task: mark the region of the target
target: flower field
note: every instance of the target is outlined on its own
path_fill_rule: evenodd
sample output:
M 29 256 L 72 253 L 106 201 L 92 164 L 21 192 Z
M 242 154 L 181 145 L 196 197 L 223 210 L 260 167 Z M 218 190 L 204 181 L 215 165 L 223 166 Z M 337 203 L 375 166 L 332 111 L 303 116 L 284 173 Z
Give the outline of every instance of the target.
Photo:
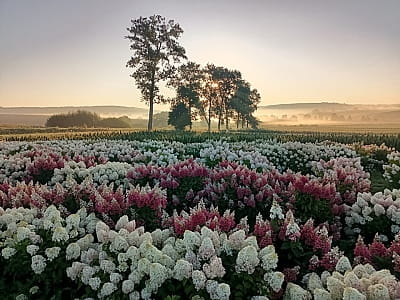
M 400 299 L 400 150 L 382 145 L 343 144 L 332 142 L 314 143 L 255 139 L 244 142 L 226 139 L 193 141 L 84 139 L 80 140 L 14 141 L 0 143 L 0 299 L 308 299 Z

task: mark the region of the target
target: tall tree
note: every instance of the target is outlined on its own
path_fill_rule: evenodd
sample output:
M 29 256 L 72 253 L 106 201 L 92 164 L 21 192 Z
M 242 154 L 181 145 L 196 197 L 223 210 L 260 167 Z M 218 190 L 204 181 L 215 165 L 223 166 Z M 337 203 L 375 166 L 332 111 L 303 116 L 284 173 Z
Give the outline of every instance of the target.
M 208 131 L 209 133 L 211 130 L 211 121 L 213 117 L 217 116 L 217 112 L 218 96 L 218 82 L 213 79 L 213 74 L 216 68 L 216 66 L 212 64 L 207 64 L 203 70 L 203 82 L 201 86 L 201 93 L 199 110 L 201 115 L 207 123 Z
M 134 52 L 131 58 L 127 63 L 127 67 L 135 69 L 131 75 L 135 80 L 137 86 L 140 90 L 142 95 L 142 100 L 149 104 L 149 109 L 148 130 L 151 131 L 153 127 L 153 118 L 154 104 L 165 101 L 160 93 L 159 84 L 173 75 L 176 69 L 175 64 L 186 58 L 185 53 L 185 49 L 179 44 L 178 40 L 183 31 L 179 24 L 172 20 L 167 20 L 159 15 L 154 15 L 149 17 L 141 17 L 131 21 L 131 27 L 126 29 L 131 33 L 125 37 L 130 41 L 130 49 Z
M 201 88 L 204 81 L 204 73 L 199 64 L 192 62 L 188 62 L 180 66 L 174 77 L 171 78 L 169 85 L 176 88 L 177 94 L 176 100 L 184 103 L 187 107 L 192 121 L 195 120 L 197 115 L 201 109 L 200 104 L 201 106 L 200 100 Z M 190 129 L 192 129 L 192 124 L 190 124 Z M 194 108 L 198 109 L 195 111 L 192 109 Z
M 230 105 L 229 104 L 231 99 L 235 93 L 241 80 L 241 73 L 236 70 L 230 70 L 226 68 L 222 67 L 216 67 L 211 70 L 212 79 L 217 87 L 218 95 L 218 102 L 215 107 L 218 118 L 218 129 L 219 131 L 223 122 L 227 130 L 229 129 L 229 120 L 231 113 Z
M 242 121 L 242 128 L 243 126 L 243 120 L 249 115 L 253 112 L 251 105 L 252 104 L 250 99 L 251 91 L 250 86 L 249 84 L 244 82 L 244 83 L 239 84 L 238 88 L 234 95 L 230 100 L 230 106 L 234 111 L 236 114 L 236 127 L 239 128 L 240 121 Z
M 249 83 L 243 80 L 239 83 L 238 88 L 234 95 L 230 101 L 230 106 L 236 114 L 236 126 L 238 129 L 241 121 L 242 129 L 245 123 L 253 128 L 257 127 L 259 122 L 253 115 L 257 108 L 257 106 L 261 99 L 260 95 L 256 89 L 252 89 Z

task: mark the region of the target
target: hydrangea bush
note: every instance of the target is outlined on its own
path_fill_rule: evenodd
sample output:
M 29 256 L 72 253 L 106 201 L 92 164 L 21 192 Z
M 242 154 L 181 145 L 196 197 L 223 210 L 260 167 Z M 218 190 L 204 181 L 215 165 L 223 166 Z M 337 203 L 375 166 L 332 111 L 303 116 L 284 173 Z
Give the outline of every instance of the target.
M 325 142 L 316 144 L 292 142 L 280 143 L 273 141 L 231 142 L 227 140 L 186 143 L 147 140 L 141 141 L 84 140 L 80 141 L 12 142 L 0 144 L 0 296 L 5 299 L 76 299 L 281 299 L 394 299 L 399 298 L 400 258 L 400 192 L 396 188 L 399 153 L 382 145 L 345 145 Z M 371 177 L 367 170 L 380 173 L 387 189 L 371 194 Z M 382 168 L 369 166 L 376 160 Z

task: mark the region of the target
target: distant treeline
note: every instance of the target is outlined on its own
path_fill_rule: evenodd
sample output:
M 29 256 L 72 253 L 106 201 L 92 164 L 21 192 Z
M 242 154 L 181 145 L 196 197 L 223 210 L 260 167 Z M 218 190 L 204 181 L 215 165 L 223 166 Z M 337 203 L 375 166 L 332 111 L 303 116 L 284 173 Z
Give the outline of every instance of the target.
M 101 128 L 142 128 L 146 126 L 146 120 L 136 119 L 131 119 L 126 116 L 119 117 L 101 118 L 98 114 L 82 110 L 77 111 L 64 114 L 57 114 L 50 116 L 46 122 L 46 127 L 61 127 L 65 128 L 70 127 Z M 167 113 L 160 113 L 155 115 L 155 123 L 156 127 L 167 127 Z

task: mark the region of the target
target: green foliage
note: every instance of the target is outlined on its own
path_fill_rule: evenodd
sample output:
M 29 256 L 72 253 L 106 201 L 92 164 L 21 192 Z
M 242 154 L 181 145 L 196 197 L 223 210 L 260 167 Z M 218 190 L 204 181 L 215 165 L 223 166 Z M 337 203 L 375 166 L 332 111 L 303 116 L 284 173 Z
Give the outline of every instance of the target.
M 374 238 L 376 233 L 382 234 L 387 236 L 389 240 L 393 240 L 394 239 L 394 235 L 391 230 L 391 227 L 393 223 L 386 215 L 382 215 L 377 217 L 373 211 L 370 216 L 371 218 L 372 216 L 372 221 L 367 222 L 363 225 L 361 225 L 361 224 L 357 226 L 361 229 L 361 233 L 360 233 L 363 237 L 365 242 L 367 243 L 371 243 L 372 242 Z
M 121 117 L 117 118 L 102 118 L 95 113 L 87 112 L 89 111 L 78 110 L 77 112 L 73 112 L 66 114 L 57 114 L 52 116 L 47 120 L 46 125 L 48 127 L 60 127 L 64 128 L 73 127 L 112 128 L 132 128 L 132 121 L 126 116 Z
M 48 127 L 96 127 L 96 124 L 102 119 L 96 113 L 92 113 L 87 111 L 78 110 L 77 112 L 71 112 L 67 114 L 57 114 L 52 116 L 47 120 L 46 125 Z
M 126 116 L 122 116 L 124 117 L 114 118 L 104 118 L 97 122 L 96 127 L 109 128 L 131 128 L 132 126 L 131 120 Z
M 284 241 L 279 248 L 280 250 L 279 252 L 281 256 L 287 258 L 284 260 L 280 260 L 279 263 L 284 267 L 289 267 L 300 266 L 301 270 L 305 272 L 308 268 L 309 261 L 314 254 L 311 248 L 305 245 L 299 241 Z
M 174 126 L 176 130 L 184 130 L 186 126 L 190 125 L 191 123 L 191 118 L 190 113 L 188 109 L 184 103 L 180 102 L 173 106 L 171 112 L 169 113 L 168 120 L 168 124 Z
M 313 218 L 316 224 L 319 224 L 324 222 L 333 220 L 333 214 L 330 208 L 328 201 L 324 199 L 317 199 L 312 195 L 307 194 L 303 193 L 297 193 L 296 198 L 295 207 L 296 217 L 301 219 L 302 222 L 306 222 L 308 219 Z

